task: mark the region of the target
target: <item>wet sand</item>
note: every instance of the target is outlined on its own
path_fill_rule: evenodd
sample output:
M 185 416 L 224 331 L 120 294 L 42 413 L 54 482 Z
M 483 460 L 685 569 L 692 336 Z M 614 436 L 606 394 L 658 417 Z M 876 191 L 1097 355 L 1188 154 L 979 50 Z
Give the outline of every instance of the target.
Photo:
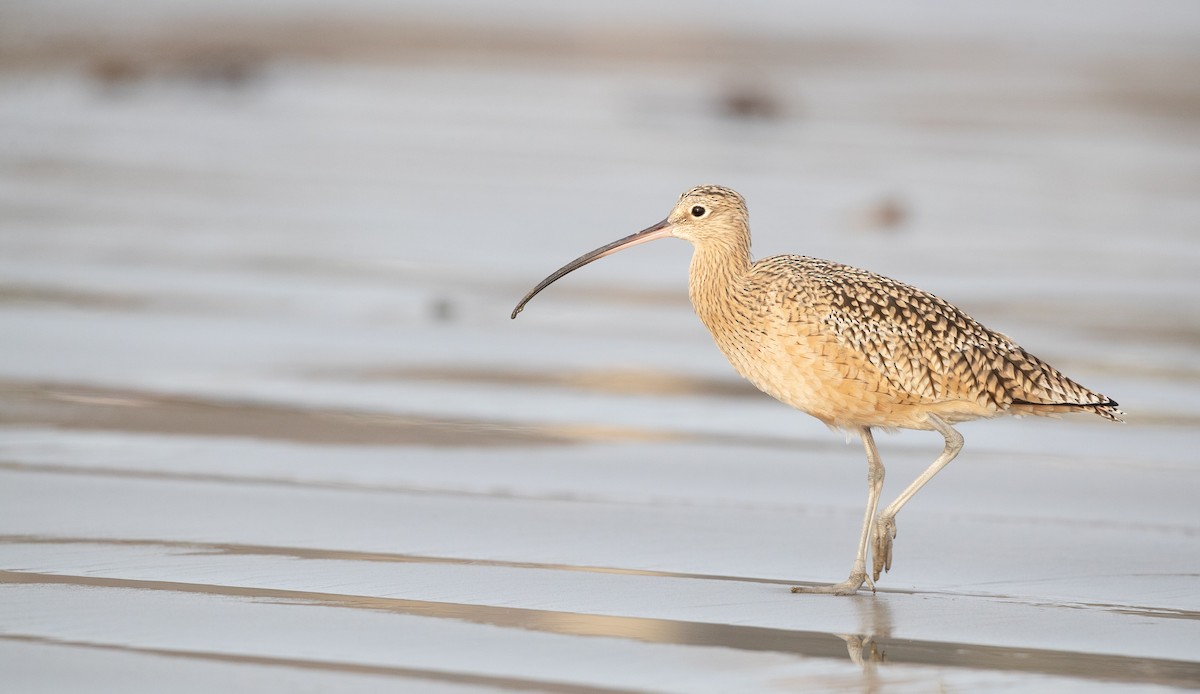
M 638 692 L 819 691 L 1168 691 L 1200 688 L 1200 518 L 1195 511 L 1200 437 L 1200 100 L 1195 11 L 1164 0 L 1151 13 L 1117 1 L 1088 5 L 1090 21 L 1060 26 L 966 2 L 957 14 L 898 16 L 883 3 L 838 16 L 764 3 L 758 26 L 715 6 L 679 34 L 655 28 L 668 18 L 619 3 L 570 13 L 340 6 L 335 20 L 321 3 L 282 17 L 265 8 L 136 3 L 109 17 L 94 17 L 86 4 L 14 2 L 0 12 L 0 453 L 0 670 L 14 691 L 189 691 Z M 841 580 L 851 561 L 865 495 L 860 447 L 737 381 L 691 312 L 686 297 L 687 247 L 666 241 L 606 260 L 557 285 L 510 322 L 511 305 L 538 279 L 580 253 L 657 221 L 682 188 L 709 181 L 734 185 L 751 200 L 757 255 L 796 251 L 865 266 L 938 292 L 1082 382 L 1121 401 L 1130 423 L 1119 427 L 1091 417 L 966 423 L 964 453 L 899 515 L 895 563 L 875 592 L 844 599 L 790 594 L 789 586 Z M 929 463 L 941 441 L 924 432 L 879 437 L 890 499 Z

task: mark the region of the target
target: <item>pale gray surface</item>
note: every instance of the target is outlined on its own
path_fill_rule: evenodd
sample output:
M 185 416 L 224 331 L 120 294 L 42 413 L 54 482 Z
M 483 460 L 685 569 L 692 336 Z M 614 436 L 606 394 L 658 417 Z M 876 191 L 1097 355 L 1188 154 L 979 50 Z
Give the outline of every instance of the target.
M 189 34 L 179 17 L 220 18 L 234 5 L 130 4 L 98 20 L 86 4 L 17 2 L 3 10 L 28 31 L 0 49 L 0 572 L 0 668 L 19 691 L 267 691 L 931 691 L 1119 691 L 1200 686 L 1200 517 L 1195 507 L 1200 416 L 1200 120 L 1198 14 L 1190 3 L 963 5 L 953 14 L 926 4 L 861 3 L 826 14 L 784 3 L 687 5 L 596 4 L 569 15 L 552 4 L 397 6 L 361 1 L 338 16 L 395 28 L 396 53 L 347 45 L 330 60 L 282 32 L 240 79 L 186 46 L 237 44 L 255 31 Z M 511 306 L 538 279 L 578 254 L 659 220 L 681 190 L 704 181 L 736 186 L 750 203 L 758 255 L 796 251 L 865 266 L 938 292 L 1086 384 L 1119 400 L 1131 423 L 1116 427 L 1093 417 L 964 424 L 965 452 L 899 515 L 895 565 L 873 597 L 792 596 L 788 581 L 840 581 L 850 566 L 865 492 L 862 448 L 768 398 L 743 392 L 686 303 L 687 246 L 666 241 L 608 259 L 553 286 L 512 323 Z M 309 441 L 290 408 L 305 408 L 321 421 L 403 428 L 436 418 L 445 432 L 418 446 Z M 410 18 L 452 28 L 502 23 L 533 38 L 484 58 L 450 29 L 442 46 L 405 53 Z M 878 438 L 892 498 L 939 450 L 936 434 L 910 432 Z M 296 428 L 249 438 L 196 429 L 212 413 L 253 425 L 265 412 Z M 328 14 L 328 5 L 310 1 L 305 12 L 237 3 L 241 26 Z M 774 116 L 734 118 L 722 106 L 743 87 L 775 104 Z M 455 446 L 465 431 L 565 440 L 568 444 Z M 696 65 L 673 19 L 721 47 Z M 899 200 L 905 219 L 894 229 L 871 220 L 883 199 Z M 566 34 L 583 47 L 564 56 L 544 53 L 538 38 Z M 96 40 L 37 54 L 48 35 Z M 661 54 L 638 52 L 661 34 Z

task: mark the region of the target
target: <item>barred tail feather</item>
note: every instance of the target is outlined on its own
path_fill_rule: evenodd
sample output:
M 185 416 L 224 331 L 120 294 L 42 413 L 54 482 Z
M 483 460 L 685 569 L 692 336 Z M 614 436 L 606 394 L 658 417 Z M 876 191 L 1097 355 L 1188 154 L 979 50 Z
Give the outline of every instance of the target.
M 1029 414 L 1047 416 L 1051 416 L 1063 413 L 1082 412 L 1090 412 L 1116 423 L 1125 423 L 1121 416 L 1126 413 L 1117 408 L 1118 403 L 1112 400 L 1107 400 L 1103 402 L 1079 403 L 1066 403 L 1058 402 L 1036 403 L 1019 400 L 1014 400 L 1009 409 L 1015 414 Z

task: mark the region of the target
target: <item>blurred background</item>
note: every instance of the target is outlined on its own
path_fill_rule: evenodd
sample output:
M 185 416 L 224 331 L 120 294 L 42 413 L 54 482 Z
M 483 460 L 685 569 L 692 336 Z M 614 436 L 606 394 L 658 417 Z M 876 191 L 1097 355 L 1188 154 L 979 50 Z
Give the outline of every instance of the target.
M 1200 374 L 1200 7 L 1189 0 L 739 2 L 347 1 L 6 0 L 0 7 L 0 471 L 10 479 L 0 512 L 1 554 L 56 537 L 46 565 L 79 572 L 62 543 L 133 541 L 274 545 L 804 580 L 840 580 L 849 562 L 861 512 L 861 451 L 738 380 L 692 312 L 685 293 L 689 246 L 667 240 L 609 258 L 554 285 L 511 322 L 511 307 L 537 281 L 573 257 L 661 220 L 681 192 L 702 182 L 733 186 L 750 202 L 755 256 L 797 252 L 865 267 L 936 292 L 1088 386 L 1119 400 L 1131 424 L 1115 428 L 1097 418 L 969 424 L 958 484 L 940 479 L 909 508 L 928 507 L 926 546 L 898 544 L 899 584 L 968 590 L 1046 568 L 1062 598 L 1196 610 L 1194 578 L 1146 584 L 1097 580 L 1105 554 L 1072 569 L 1057 564 L 1061 544 L 1032 549 L 997 533 L 998 554 L 961 566 L 944 557 L 984 553 L 968 534 L 940 536 L 961 517 L 1085 518 L 1143 529 L 1125 539 L 1165 576 L 1195 576 L 1196 516 L 1184 493 L 1195 480 Z M 881 439 L 891 496 L 931 460 L 940 444 L 919 433 Z M 773 512 L 831 528 L 757 534 Z M 1098 465 L 1109 471 L 1072 507 L 1061 504 Z M 99 563 L 121 574 L 124 559 L 105 553 Z M 1034 583 L 1006 587 L 1046 597 Z
M 574 422 L 613 416 L 607 410 L 549 408 L 530 391 L 608 371 L 699 377 L 737 384 L 685 302 L 688 249 L 682 242 L 654 244 L 571 277 L 540 298 L 516 324 L 506 314 L 529 286 L 571 257 L 660 220 L 682 190 L 709 181 L 738 188 L 751 202 L 756 255 L 803 253 L 863 266 L 940 293 L 1082 380 L 1130 405 L 1134 421 L 1183 415 L 1196 380 L 1200 88 L 1196 79 L 1200 14 L 1190 2 L 957 3 L 951 12 L 938 3 L 611 3 L 586 7 L 534 2 L 9 2 L 0 9 L 0 193 L 6 377 L 262 397 L 300 379 L 304 398 L 358 375 L 392 407 L 536 421 L 561 415 Z M 639 379 L 629 387 L 659 389 L 664 381 Z M 779 410 L 796 428 L 814 424 Z

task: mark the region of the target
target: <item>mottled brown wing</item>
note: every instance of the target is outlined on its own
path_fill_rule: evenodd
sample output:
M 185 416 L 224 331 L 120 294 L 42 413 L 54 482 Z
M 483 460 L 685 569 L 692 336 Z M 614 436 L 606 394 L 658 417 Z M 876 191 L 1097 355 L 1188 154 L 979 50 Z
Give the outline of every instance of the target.
M 929 292 L 859 268 L 798 256 L 784 256 L 802 269 L 796 289 L 815 311 L 817 318 L 843 345 L 855 351 L 877 371 L 885 386 L 911 402 L 934 403 L 963 399 L 997 411 L 1026 406 L 1109 407 L 1116 405 L 1104 396 L 1082 387 L 1001 334 L 990 330 L 954 306 Z

